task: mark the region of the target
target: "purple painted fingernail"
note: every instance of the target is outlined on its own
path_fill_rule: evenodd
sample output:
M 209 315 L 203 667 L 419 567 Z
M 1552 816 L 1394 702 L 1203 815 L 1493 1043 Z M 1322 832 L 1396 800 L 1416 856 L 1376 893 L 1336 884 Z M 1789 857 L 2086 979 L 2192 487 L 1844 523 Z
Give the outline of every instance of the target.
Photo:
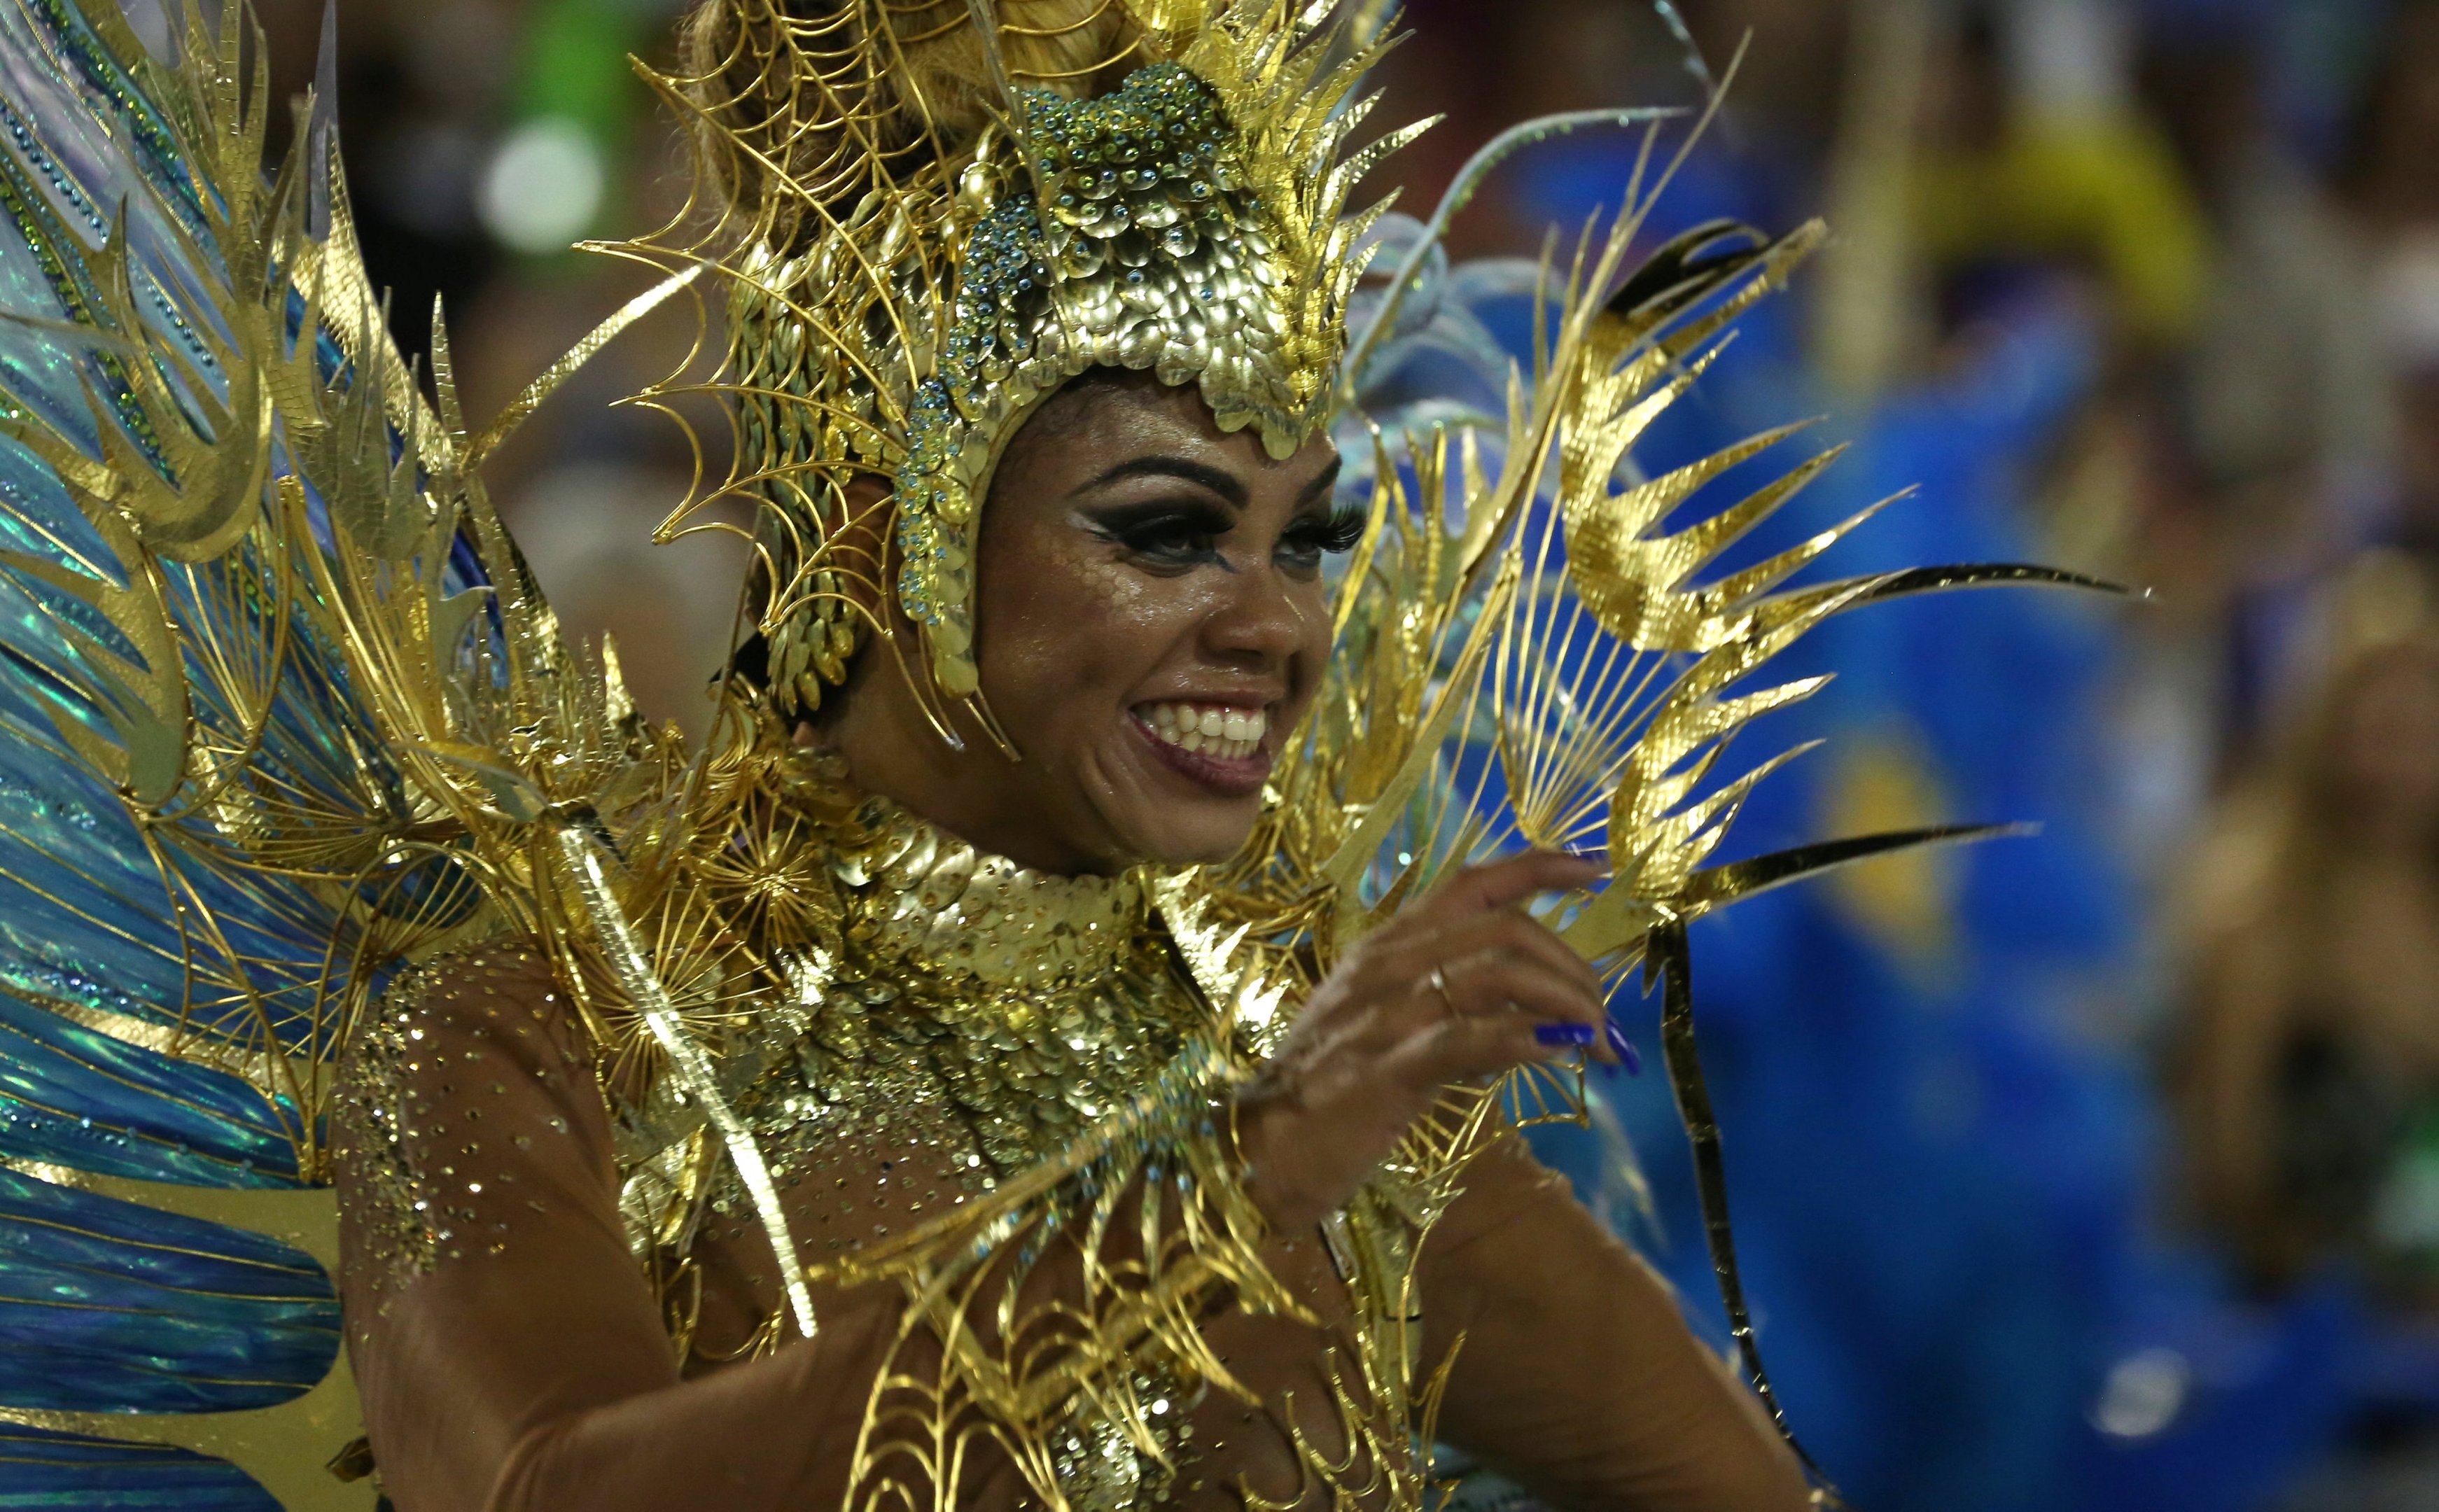
M 1609 1048 L 1614 1053 L 1620 1065 L 1629 1076 L 1640 1076 L 1642 1068 L 1642 1060 L 1639 1051 L 1632 1041 L 1612 1023 L 1605 1026 L 1606 1038 Z
M 1535 1038 L 1539 1043 L 1548 1046 L 1588 1046 L 1594 1042 L 1595 1032 L 1592 1026 L 1574 1023 L 1546 1023 L 1536 1025 Z

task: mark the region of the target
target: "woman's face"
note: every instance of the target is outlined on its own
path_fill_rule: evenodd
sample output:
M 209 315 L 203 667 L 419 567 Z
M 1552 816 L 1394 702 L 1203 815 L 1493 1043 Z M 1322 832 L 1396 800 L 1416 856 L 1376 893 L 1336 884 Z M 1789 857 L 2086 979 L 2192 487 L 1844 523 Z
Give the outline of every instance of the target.
M 1331 513 L 1337 454 L 1323 437 L 1283 461 L 1271 458 L 1253 431 L 1223 435 L 1198 395 L 1142 377 L 1091 382 L 1057 397 L 1009 441 L 983 512 L 977 554 L 976 649 L 982 694 L 1021 758 L 1013 763 L 979 738 L 952 754 L 934 738 L 887 764 L 848 752 L 857 778 L 984 848 L 1059 872 L 1111 871 L 1140 862 L 1185 863 L 1224 860 L 1243 846 L 1260 812 L 1262 789 L 1283 742 L 1309 705 L 1331 641 L 1321 559 L 1352 543 L 1353 524 Z M 844 712 L 852 726 L 873 681 L 862 679 Z

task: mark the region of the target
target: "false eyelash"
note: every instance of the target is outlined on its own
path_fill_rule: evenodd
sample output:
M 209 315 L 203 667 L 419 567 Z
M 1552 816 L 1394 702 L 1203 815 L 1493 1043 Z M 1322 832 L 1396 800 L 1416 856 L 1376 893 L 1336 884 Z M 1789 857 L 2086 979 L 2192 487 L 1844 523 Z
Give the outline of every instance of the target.
M 1095 535 L 1127 550 L 1139 553 L 1154 553 L 1225 535 L 1231 522 L 1226 517 L 1206 509 L 1158 505 L 1130 510 L 1121 510 L 1093 521 L 1090 527 Z
M 1344 503 L 1336 506 L 1326 519 L 1315 528 L 1312 538 L 1325 553 L 1338 554 L 1351 550 L 1361 542 L 1369 521 L 1369 510 L 1359 505 Z

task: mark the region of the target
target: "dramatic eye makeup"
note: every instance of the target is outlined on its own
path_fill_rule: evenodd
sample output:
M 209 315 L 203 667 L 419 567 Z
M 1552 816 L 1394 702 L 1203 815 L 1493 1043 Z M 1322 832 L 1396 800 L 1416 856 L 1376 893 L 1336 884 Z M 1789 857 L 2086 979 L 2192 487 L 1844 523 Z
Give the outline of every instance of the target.
M 1317 569 L 1321 556 L 1350 551 L 1361 540 L 1367 522 L 1367 512 L 1358 505 L 1344 504 L 1326 511 L 1314 509 L 1299 515 L 1290 525 L 1280 540 L 1279 554 L 1283 562 L 1300 570 Z
M 1075 491 L 1080 496 L 1129 479 L 1159 479 L 1170 488 L 1155 497 L 1080 506 L 1078 514 L 1085 529 L 1152 571 L 1184 571 L 1202 565 L 1230 566 L 1220 545 L 1237 528 L 1250 500 L 1243 481 L 1224 471 L 1183 458 L 1146 455 L 1121 463 Z M 1366 515 L 1359 507 L 1324 507 L 1336 474 L 1334 466 L 1308 485 L 1298 511 L 1278 539 L 1273 558 L 1283 570 L 1302 577 L 1316 571 L 1322 555 L 1349 549 L 1361 537 Z
M 1234 512 L 1223 506 L 1202 500 L 1165 498 L 1083 508 L 1081 512 L 1087 530 L 1149 566 L 1180 568 L 1223 561 L 1218 544 L 1237 524 Z

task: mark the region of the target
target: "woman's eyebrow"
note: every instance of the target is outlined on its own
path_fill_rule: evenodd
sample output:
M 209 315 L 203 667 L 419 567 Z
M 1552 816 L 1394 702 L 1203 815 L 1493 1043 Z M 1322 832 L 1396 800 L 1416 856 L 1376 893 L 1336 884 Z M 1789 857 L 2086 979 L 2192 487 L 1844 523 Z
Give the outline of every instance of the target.
M 1300 493 L 1297 502 L 1299 507 L 1328 494 L 1333 489 L 1341 473 L 1342 458 L 1333 451 L 1328 461 Z
M 1071 495 L 1084 492 L 1133 476 L 1169 476 L 1197 484 L 1224 499 L 1240 511 L 1248 506 L 1249 495 L 1243 483 L 1226 471 L 1181 457 L 1154 454 L 1135 457 L 1120 463 L 1076 489 Z

